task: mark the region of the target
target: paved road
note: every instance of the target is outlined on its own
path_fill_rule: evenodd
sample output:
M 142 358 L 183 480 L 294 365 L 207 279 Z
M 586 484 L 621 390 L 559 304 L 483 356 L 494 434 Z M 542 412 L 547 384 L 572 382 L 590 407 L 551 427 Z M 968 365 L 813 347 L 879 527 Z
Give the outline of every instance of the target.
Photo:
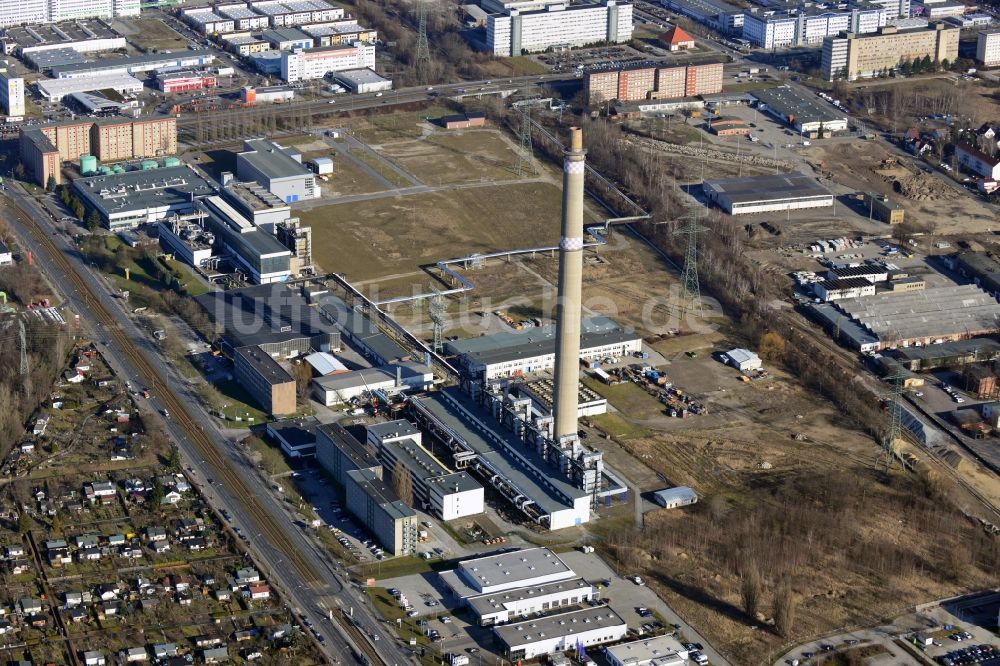
M 381 633 L 378 621 L 361 600 L 358 591 L 342 581 L 329 557 L 287 519 L 278 501 L 268 490 L 256 471 L 218 429 L 186 382 L 174 372 L 149 337 L 137 328 L 122 307 L 121 301 L 113 297 L 106 286 L 91 272 L 78 252 L 62 235 L 58 235 L 48 216 L 35 200 L 15 186 L 6 191 L 46 234 L 52 234 L 57 247 L 69 258 L 74 269 L 85 281 L 89 289 L 116 320 L 116 324 L 167 383 L 177 387 L 176 392 L 232 469 L 236 471 L 283 532 L 283 543 L 270 543 L 261 533 L 246 507 L 222 484 L 208 482 L 219 474 L 199 455 L 196 447 L 176 424 L 167 419 L 165 425 L 180 447 L 185 466 L 194 469 L 194 481 L 201 481 L 208 501 L 218 510 L 227 510 L 247 538 L 250 551 L 269 579 L 282 589 L 289 604 L 330 638 L 321 646 L 328 659 L 335 662 L 353 662 L 347 637 L 323 615 L 322 608 L 353 607 L 353 616 L 359 628 L 367 635 Z M 63 293 L 66 304 L 81 317 L 81 323 L 95 334 L 97 345 L 122 379 L 141 387 L 147 384 L 124 354 L 117 351 L 113 340 L 88 307 L 89 295 L 77 292 L 49 254 L 48 250 L 28 233 L 25 221 L 11 215 L 12 225 L 23 247 L 32 251 L 36 262 Z M 303 584 L 285 558 L 292 549 L 307 556 L 322 580 L 314 585 Z M 387 665 L 400 665 L 409 662 L 409 655 L 392 642 L 379 641 L 379 653 Z M 163 407 L 154 394 L 148 406 L 158 411 Z

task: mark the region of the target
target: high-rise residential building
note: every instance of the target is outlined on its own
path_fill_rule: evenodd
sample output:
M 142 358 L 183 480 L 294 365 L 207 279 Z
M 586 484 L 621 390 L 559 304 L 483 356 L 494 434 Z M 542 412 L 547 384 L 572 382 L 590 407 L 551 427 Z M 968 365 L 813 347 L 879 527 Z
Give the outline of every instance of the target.
M 991 29 L 978 32 L 976 60 L 979 65 L 986 67 L 991 67 L 1000 64 L 1000 29 Z
M 40 23 L 46 23 L 50 21 L 49 0 L 0 0 L 0 27 L 6 27 L 25 24 Z
M 824 39 L 821 63 L 824 78 L 830 81 L 843 78 L 849 80 L 872 77 L 886 70 L 894 70 L 905 62 L 919 60 L 926 57 L 935 62 L 953 61 L 958 57 L 959 27 L 947 27 L 941 23 L 933 23 L 924 28 L 902 30 L 889 26 L 882 28 L 876 33 L 864 35 L 848 32 Z
M 881 6 L 885 9 L 887 18 L 892 19 L 900 17 L 906 18 L 910 17 L 911 11 L 911 5 L 910 0 L 864 0 L 864 3 L 852 3 L 852 5 L 857 4 L 868 4 Z
M 585 79 L 585 87 L 588 104 L 599 104 L 606 101 L 615 100 L 626 102 L 648 99 L 670 99 L 717 93 L 722 91 L 723 63 L 708 63 L 696 65 L 683 65 L 667 67 L 646 67 L 587 72 Z
M 863 7 L 854 7 L 848 10 L 804 10 L 793 12 L 760 14 L 748 11 L 744 16 L 743 37 L 755 45 L 765 48 L 778 48 L 819 44 L 824 38 L 846 31 L 861 34 L 873 33 L 887 24 L 887 13 L 884 7 L 877 5 L 867 5 Z
M 505 57 L 520 55 L 525 52 L 541 52 L 553 47 L 576 47 L 600 43 L 621 43 L 629 41 L 632 36 L 632 5 L 611 0 L 604 0 L 599 4 L 570 5 L 565 3 L 547 5 L 544 9 L 529 11 L 514 9 L 488 16 L 486 28 L 486 41 L 488 50 L 498 56 Z
M 25 111 L 24 82 L 23 78 L 14 76 L 8 69 L 9 61 L 0 61 L 0 103 L 5 114 L 9 117 L 24 117 Z

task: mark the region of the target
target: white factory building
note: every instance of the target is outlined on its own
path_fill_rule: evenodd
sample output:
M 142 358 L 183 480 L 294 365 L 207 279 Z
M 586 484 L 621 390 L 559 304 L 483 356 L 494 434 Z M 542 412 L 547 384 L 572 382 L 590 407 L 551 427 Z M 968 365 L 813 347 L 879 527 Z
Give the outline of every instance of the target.
M 727 213 L 733 215 L 795 210 L 822 207 L 830 207 L 834 205 L 833 195 L 818 183 L 815 178 L 794 172 L 785 174 L 722 179 L 704 182 L 702 186 L 707 199 L 715 203 Z
M 543 326 L 518 332 L 507 332 L 463 340 L 447 342 L 445 348 L 447 353 L 460 357 L 462 365 L 468 373 L 487 379 L 500 378 L 547 370 L 554 368 L 556 343 L 555 326 Z M 629 356 L 642 350 L 642 339 L 634 329 L 625 329 L 607 317 L 593 317 L 582 321 L 580 360 L 589 360 Z
M 578 47 L 599 42 L 623 43 L 631 40 L 633 27 L 632 18 L 632 5 L 611 0 L 603 0 L 598 4 L 571 5 L 567 3 L 549 4 L 542 9 L 534 11 L 511 9 L 499 14 L 492 14 L 487 17 L 486 34 L 487 49 L 496 56 L 506 57 L 520 55 L 524 52 L 540 52 L 557 47 Z
M 351 44 L 343 44 L 281 52 L 280 77 L 287 82 L 321 79 L 331 72 L 369 68 L 375 69 L 375 45 L 357 41 Z
M 424 364 L 410 361 L 406 361 L 380 367 L 368 368 L 316 378 L 312 383 L 312 392 L 315 399 L 325 406 L 331 407 L 348 402 L 353 399 L 375 391 L 381 391 L 389 396 L 393 396 L 404 390 L 426 390 L 433 385 L 434 378 L 432 370 Z
M 24 82 L 23 78 L 15 76 L 8 69 L 9 61 L 0 61 L 0 105 L 8 118 L 21 118 L 25 115 Z
M 574 571 L 550 549 L 541 546 L 464 560 L 455 569 L 440 573 L 440 579 L 455 597 L 466 600 L 472 597 L 494 594 L 523 587 L 541 586 L 550 583 L 569 580 L 577 577 Z
M 122 16 L 138 16 L 140 12 L 140 0 L 0 0 L 0 28 L 28 24 L 42 24 L 90 18 L 110 19 Z
M 422 446 L 420 431 L 412 424 L 403 419 L 367 426 L 367 441 L 377 452 L 386 474 L 391 476 L 400 464 L 409 471 L 412 483 L 414 506 L 437 516 L 445 521 L 484 513 L 484 488 L 465 471 L 453 472 Z
M 585 648 L 619 641 L 627 635 L 628 628 L 624 620 L 607 606 L 597 606 L 564 613 L 496 626 L 493 630 L 502 647 L 501 651 L 507 659 L 514 662 L 576 649 L 580 646 Z
M 689 651 L 678 640 L 669 635 L 663 635 L 608 647 L 604 654 L 610 666 L 682 666 L 687 663 Z
M 253 181 L 286 203 L 315 198 L 319 198 L 321 193 L 314 174 L 301 163 L 301 154 L 294 150 L 286 148 L 265 139 L 251 139 L 244 142 L 244 151 L 237 154 L 236 159 L 237 177 L 243 181 Z
M 117 73 L 98 76 L 67 79 L 38 79 L 35 84 L 41 96 L 49 100 L 60 100 L 68 96 L 78 93 L 87 93 L 100 90 L 114 90 L 120 94 L 141 93 L 144 87 L 142 81 L 128 74 Z
M 481 626 L 491 626 L 505 623 L 539 613 L 547 613 L 565 606 L 574 606 L 598 598 L 598 593 L 595 587 L 581 578 L 566 580 L 471 597 L 465 601 Z

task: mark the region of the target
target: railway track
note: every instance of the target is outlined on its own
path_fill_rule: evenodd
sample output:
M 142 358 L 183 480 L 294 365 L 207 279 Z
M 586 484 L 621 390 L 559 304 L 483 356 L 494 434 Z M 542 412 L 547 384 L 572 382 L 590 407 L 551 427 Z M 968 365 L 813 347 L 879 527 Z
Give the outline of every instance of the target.
M 147 386 L 171 413 L 173 421 L 182 429 L 204 460 L 211 464 L 229 492 L 239 500 L 255 519 L 258 529 L 278 548 L 287 543 L 284 534 L 272 516 L 259 501 L 248 485 L 231 467 L 209 438 L 170 385 L 135 346 L 118 324 L 115 318 L 96 296 L 90 286 L 80 275 L 51 238 L 16 201 L 10 200 L 21 214 L 25 228 L 38 244 L 46 248 L 53 262 L 63 271 L 73 288 L 81 295 L 91 313 L 106 329 L 109 336 L 133 365 Z M 283 553 L 304 583 L 315 587 L 321 583 L 321 578 L 313 565 L 296 549 L 283 549 Z

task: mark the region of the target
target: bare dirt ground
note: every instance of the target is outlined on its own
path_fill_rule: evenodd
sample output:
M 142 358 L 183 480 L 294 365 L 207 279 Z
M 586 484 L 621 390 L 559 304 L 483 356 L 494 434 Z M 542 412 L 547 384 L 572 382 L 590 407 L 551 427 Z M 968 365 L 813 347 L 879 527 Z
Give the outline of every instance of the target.
M 515 178 L 516 150 L 509 140 L 497 130 L 483 129 L 477 130 L 439 131 L 409 142 L 396 142 L 379 146 L 379 151 L 410 172 L 418 175 L 422 182 L 431 185 L 438 185 L 479 180 L 509 180 Z
M 994 213 L 955 185 L 938 176 L 925 173 L 912 164 L 900 162 L 882 143 L 871 141 L 854 141 L 826 144 L 820 143 L 802 152 L 815 165 L 823 164 L 822 169 L 833 173 L 833 182 L 856 191 L 875 191 L 887 195 L 905 207 L 906 217 L 932 233 L 942 234 L 977 233 L 996 225 Z M 947 216 L 941 213 L 947 209 Z

